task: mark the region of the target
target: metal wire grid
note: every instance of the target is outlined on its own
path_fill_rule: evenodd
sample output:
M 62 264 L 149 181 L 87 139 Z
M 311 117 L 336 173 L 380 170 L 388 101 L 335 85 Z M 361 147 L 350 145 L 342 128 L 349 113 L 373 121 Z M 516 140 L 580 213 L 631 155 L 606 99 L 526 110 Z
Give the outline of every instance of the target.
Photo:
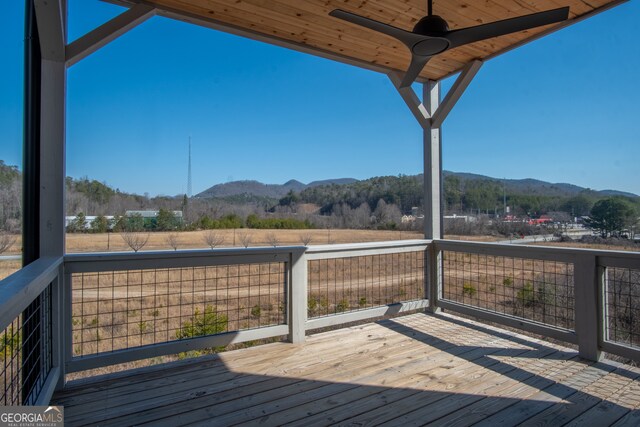
M 0 357 L 2 361 L 0 373 L 0 383 L 2 387 L 0 391 L 0 405 L 6 406 L 27 405 L 34 405 L 52 366 L 51 305 L 51 286 L 48 286 L 27 310 L 15 319 L 0 333 Z
M 627 268 L 619 268 L 607 267 L 605 271 L 605 316 L 606 340 L 613 342 L 625 344 L 632 347 L 640 347 L 640 294 L 640 270 Z
M 463 304 L 571 330 L 575 329 L 574 294 L 574 268 L 572 263 L 539 260 L 511 257 L 483 255 L 452 251 L 443 251 L 443 298 Z
M 73 356 L 81 356 L 219 333 L 284 324 L 286 317 L 286 306 L 285 293 L 287 282 L 286 264 L 282 262 L 267 263 L 160 269 L 116 271 L 92 273 L 76 273 L 72 275 L 72 324 Z
M 424 251 L 316 260 L 308 261 L 308 317 L 312 318 L 382 306 L 387 304 L 420 299 L 424 298 L 425 267 L 424 260 Z

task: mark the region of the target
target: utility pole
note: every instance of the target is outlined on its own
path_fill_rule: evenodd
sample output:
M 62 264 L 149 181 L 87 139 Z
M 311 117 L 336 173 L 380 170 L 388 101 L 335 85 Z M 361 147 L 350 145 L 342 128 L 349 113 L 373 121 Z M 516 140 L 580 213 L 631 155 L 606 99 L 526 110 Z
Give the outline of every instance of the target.
M 506 196 L 506 180 L 503 176 L 503 214 L 505 217 L 507 213 Z
M 189 136 L 188 153 L 188 171 L 187 192 L 187 197 L 190 198 L 192 197 L 192 174 L 191 153 L 191 136 Z

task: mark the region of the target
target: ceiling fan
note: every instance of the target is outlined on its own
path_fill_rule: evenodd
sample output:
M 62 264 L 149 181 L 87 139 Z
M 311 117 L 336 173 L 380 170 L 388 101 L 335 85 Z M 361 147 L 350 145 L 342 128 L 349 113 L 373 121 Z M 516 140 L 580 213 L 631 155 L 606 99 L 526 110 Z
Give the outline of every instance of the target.
M 428 0 L 428 14 L 417 22 L 412 31 L 402 29 L 340 9 L 336 9 L 330 12 L 329 15 L 382 33 L 398 39 L 408 47 L 412 55 L 410 65 L 403 78 L 400 87 L 406 87 L 413 83 L 429 60 L 434 56 L 447 50 L 467 44 L 487 39 L 533 28 L 563 21 L 568 19 L 569 7 L 565 7 L 503 20 L 471 27 L 453 30 L 449 30 L 448 24 L 442 17 L 433 14 L 432 0 Z

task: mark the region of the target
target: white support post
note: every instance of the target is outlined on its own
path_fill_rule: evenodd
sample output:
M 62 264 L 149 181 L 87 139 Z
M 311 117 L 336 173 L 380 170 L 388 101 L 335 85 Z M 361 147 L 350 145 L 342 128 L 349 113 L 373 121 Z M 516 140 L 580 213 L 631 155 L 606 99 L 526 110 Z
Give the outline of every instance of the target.
M 601 293 L 602 289 L 601 285 L 604 274 L 603 269 L 597 266 L 597 256 L 593 254 L 579 254 L 574 264 L 574 292 L 575 314 L 575 327 L 578 343 L 580 356 L 586 360 L 599 361 L 602 356 L 601 349 L 602 323 L 603 312 L 601 303 L 602 299 Z
M 307 260 L 305 255 L 305 251 L 300 251 L 291 253 L 290 271 L 291 271 L 288 290 L 288 313 L 289 335 L 289 341 L 293 343 L 301 343 L 305 342 L 307 314 Z
M 102 25 L 66 46 L 66 62 L 69 67 L 73 65 L 145 21 L 156 14 L 156 9 L 150 6 L 142 4 L 138 4 Z

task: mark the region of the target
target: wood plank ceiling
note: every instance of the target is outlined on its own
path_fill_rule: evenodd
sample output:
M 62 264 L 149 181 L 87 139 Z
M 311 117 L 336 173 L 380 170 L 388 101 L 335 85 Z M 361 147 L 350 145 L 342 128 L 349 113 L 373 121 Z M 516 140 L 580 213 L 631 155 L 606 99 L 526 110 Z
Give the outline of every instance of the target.
M 426 0 L 139 0 L 121 0 L 125 3 L 144 3 L 158 7 L 160 14 L 212 27 L 346 62 L 383 72 L 407 70 L 410 58 L 409 50 L 402 43 L 387 36 L 329 16 L 331 10 L 339 8 L 409 30 L 426 12 Z M 452 29 L 462 28 L 565 6 L 570 6 L 570 20 L 574 21 L 605 9 L 620 2 L 613 0 L 434 0 L 434 13 L 443 17 Z M 552 25 L 475 43 L 450 50 L 433 58 L 421 73 L 421 78 L 438 80 L 459 71 L 469 62 L 475 59 L 487 59 L 509 50 L 556 27 Z

